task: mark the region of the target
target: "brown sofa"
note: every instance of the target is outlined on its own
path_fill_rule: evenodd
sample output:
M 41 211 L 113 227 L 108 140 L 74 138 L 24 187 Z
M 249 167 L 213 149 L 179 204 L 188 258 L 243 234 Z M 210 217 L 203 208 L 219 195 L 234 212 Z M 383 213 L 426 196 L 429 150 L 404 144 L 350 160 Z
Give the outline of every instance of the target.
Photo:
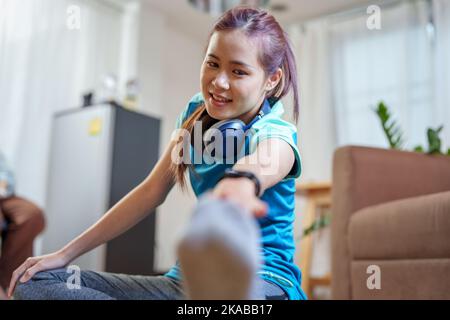
M 331 237 L 332 241 L 332 299 L 450 299 L 450 156 L 432 156 L 418 153 L 363 147 L 347 146 L 336 150 L 333 162 L 332 209 Z M 380 289 L 375 288 L 369 289 L 368 279 L 374 275 L 371 265 L 379 266 Z

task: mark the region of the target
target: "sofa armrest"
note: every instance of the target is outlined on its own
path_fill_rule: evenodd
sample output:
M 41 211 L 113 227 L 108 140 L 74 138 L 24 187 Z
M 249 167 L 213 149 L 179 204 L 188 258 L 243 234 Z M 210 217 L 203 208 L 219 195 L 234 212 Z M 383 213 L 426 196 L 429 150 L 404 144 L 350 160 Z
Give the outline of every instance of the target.
M 347 245 L 348 227 L 351 214 L 356 211 L 366 207 L 390 201 L 422 195 L 431 194 L 450 190 L 450 156 L 432 156 L 418 153 L 366 147 L 347 146 L 337 149 L 334 154 L 333 164 L 332 213 L 333 217 L 331 226 L 332 252 L 332 286 L 333 298 L 342 299 L 351 299 L 349 250 Z
M 348 240 L 351 260 L 365 260 L 416 259 L 429 259 L 450 258 L 450 191 L 440 193 L 398 200 L 364 208 L 354 213 L 350 219 Z

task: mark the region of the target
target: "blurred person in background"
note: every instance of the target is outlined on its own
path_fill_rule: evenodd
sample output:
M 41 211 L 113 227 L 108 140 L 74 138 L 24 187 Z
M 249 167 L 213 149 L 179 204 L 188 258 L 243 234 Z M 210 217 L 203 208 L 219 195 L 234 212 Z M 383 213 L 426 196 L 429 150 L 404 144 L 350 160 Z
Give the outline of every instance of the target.
M 26 258 L 33 255 L 33 242 L 37 235 L 43 231 L 45 224 L 44 216 L 42 210 L 31 202 L 23 198 L 19 197 L 15 194 L 15 184 L 14 173 L 8 165 L 1 151 L 0 152 L 0 235 L 1 239 L 0 258 L 0 299 L 6 299 L 4 291 L 9 284 L 12 273 Z

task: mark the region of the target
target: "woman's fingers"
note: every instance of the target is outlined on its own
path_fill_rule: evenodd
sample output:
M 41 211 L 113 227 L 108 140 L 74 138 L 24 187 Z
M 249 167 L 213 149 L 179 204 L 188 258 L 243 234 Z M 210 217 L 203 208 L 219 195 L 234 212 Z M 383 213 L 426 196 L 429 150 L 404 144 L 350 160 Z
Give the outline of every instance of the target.
M 37 257 L 31 257 L 26 260 L 21 266 L 14 271 L 11 278 L 10 285 L 8 291 L 8 296 L 12 297 L 18 281 L 22 283 L 29 281 L 36 273 L 46 270 L 54 269 L 65 266 L 69 262 L 63 253 L 57 252 L 54 253 Z
M 38 262 L 32 258 L 28 258 L 25 262 L 14 271 L 11 278 L 9 287 L 8 292 L 8 296 L 11 297 L 14 292 L 18 280 L 27 270 L 27 269 L 34 265 L 34 264 Z
M 39 262 L 35 264 L 31 267 L 26 270 L 23 275 L 20 279 L 19 281 L 22 283 L 26 282 L 32 278 L 35 274 L 43 269 L 43 266 Z
M 237 181 L 237 179 L 227 179 L 220 181 L 218 185 L 214 189 L 211 195 L 222 199 L 226 199 L 231 200 L 237 203 L 246 209 L 257 218 L 264 217 L 267 213 L 267 204 L 254 195 L 243 183 L 248 183 L 252 185 L 252 182 L 244 178 L 244 180 Z
M 268 207 L 266 203 L 258 199 L 257 199 L 255 204 L 253 210 L 254 215 L 259 218 L 265 216 L 267 213 L 267 207 Z
M 224 199 L 227 199 L 235 202 L 246 209 L 257 218 L 264 217 L 267 213 L 267 204 L 263 201 L 257 198 L 255 198 L 249 201 L 248 200 L 246 201 L 242 199 L 237 199 L 234 197 L 229 197 L 225 196 Z

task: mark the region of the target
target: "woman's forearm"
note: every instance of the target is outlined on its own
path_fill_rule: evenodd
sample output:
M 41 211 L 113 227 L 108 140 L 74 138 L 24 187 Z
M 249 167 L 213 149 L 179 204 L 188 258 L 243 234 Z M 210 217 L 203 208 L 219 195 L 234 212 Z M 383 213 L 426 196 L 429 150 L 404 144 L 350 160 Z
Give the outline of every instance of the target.
M 267 189 L 273 186 L 287 176 L 291 169 L 295 161 L 294 153 L 288 143 L 280 139 L 269 138 L 259 143 L 255 152 L 247 156 L 240 159 L 232 168 L 236 170 L 249 171 L 255 174 L 259 178 L 261 185 L 261 194 Z
M 145 218 L 147 214 L 161 204 L 163 200 L 159 194 L 154 189 L 146 187 L 145 183 L 141 183 L 108 211 L 101 219 L 80 235 L 60 250 L 66 257 L 68 261 L 72 261 L 81 255 L 114 238 L 123 233 Z

